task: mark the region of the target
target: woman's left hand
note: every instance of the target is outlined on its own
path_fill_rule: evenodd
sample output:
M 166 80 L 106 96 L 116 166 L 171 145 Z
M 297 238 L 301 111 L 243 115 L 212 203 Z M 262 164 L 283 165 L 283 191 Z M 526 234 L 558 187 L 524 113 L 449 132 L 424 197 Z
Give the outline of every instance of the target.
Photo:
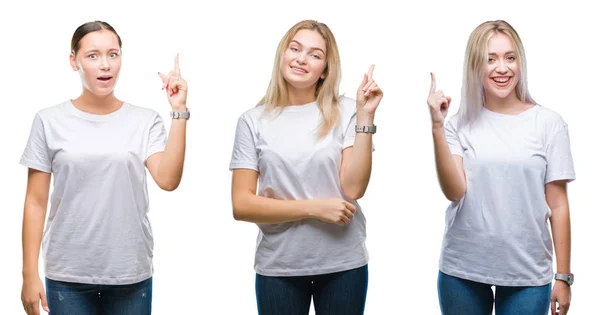
M 551 306 L 550 304 L 552 315 L 566 315 L 568 311 L 570 306 L 571 294 L 571 289 L 569 285 L 563 281 L 557 280 L 554 285 L 551 296 Z M 558 309 L 556 304 L 558 303 Z
M 357 108 L 357 115 L 365 114 L 369 116 L 373 116 L 383 96 L 383 92 L 375 82 L 372 77 L 373 75 L 374 65 L 371 66 L 367 74 L 365 74 L 363 80 L 360 85 L 357 92 L 356 104 Z
M 186 81 L 181 77 L 181 73 L 179 65 L 179 53 L 175 58 L 174 69 L 166 75 L 158 73 L 164 83 L 162 89 L 166 89 L 168 99 L 173 111 L 186 111 L 186 105 L 188 86 Z

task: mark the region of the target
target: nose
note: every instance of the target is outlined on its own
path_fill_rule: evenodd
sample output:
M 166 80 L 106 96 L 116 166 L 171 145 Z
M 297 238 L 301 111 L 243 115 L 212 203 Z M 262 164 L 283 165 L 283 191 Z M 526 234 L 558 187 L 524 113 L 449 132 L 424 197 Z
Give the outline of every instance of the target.
M 497 72 L 503 74 L 508 72 L 508 68 L 506 62 L 504 60 L 500 59 L 497 64 L 496 71 Z
M 297 63 L 302 65 L 306 64 L 307 60 L 306 62 L 307 58 L 306 55 L 302 53 L 301 53 L 297 55 L 296 60 Z
M 106 57 L 101 57 L 100 64 L 100 69 L 104 71 L 106 71 L 110 70 L 110 63 Z

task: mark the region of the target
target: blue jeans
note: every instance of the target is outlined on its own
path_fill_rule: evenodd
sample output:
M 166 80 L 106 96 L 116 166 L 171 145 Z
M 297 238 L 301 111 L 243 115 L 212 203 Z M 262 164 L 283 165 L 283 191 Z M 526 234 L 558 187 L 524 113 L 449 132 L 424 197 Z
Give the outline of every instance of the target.
M 287 277 L 269 277 L 256 274 L 256 291 L 258 311 L 259 315 L 305 315 L 309 314 L 311 299 L 313 297 L 316 315 L 363 315 L 367 293 L 368 275 L 368 269 L 366 265 L 359 268 L 335 273 L 309 276 Z
M 152 278 L 143 281 L 138 283 L 126 285 L 100 285 L 75 283 L 56 281 L 46 278 L 46 292 L 48 305 L 52 315 L 127 315 L 131 314 L 138 315 L 144 315 L 151 314 L 152 286 Z
M 494 298 L 491 285 L 472 281 L 459 278 L 445 274 L 440 271 L 438 277 L 438 293 L 440 308 L 443 315 L 456 315 L 460 314 L 479 315 L 491 315 L 494 304 Z M 496 310 L 495 315 L 510 315 L 514 314 L 525 315 L 547 315 L 550 309 L 551 283 L 540 286 L 518 287 L 496 286 L 495 306 Z

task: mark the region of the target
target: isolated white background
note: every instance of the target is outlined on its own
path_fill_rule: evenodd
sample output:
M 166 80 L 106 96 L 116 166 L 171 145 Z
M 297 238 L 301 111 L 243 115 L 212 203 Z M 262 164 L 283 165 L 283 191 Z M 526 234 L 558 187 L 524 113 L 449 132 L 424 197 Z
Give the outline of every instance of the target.
M 123 39 L 123 64 L 116 94 L 123 100 L 159 111 L 169 127 L 169 107 L 157 71 L 169 72 L 175 53 L 180 52 L 182 73 L 190 87 L 188 105 L 191 111 L 184 178 L 178 190 L 171 193 L 160 191 L 150 180 L 151 218 L 155 239 L 154 314 L 256 314 L 253 259 L 257 229 L 253 224 L 234 221 L 231 213 L 229 164 L 237 117 L 256 104 L 266 90 L 278 41 L 291 26 L 302 19 L 316 19 L 329 25 L 336 37 L 341 52 L 343 75 L 341 92 L 353 97 L 359 82 L 371 63 L 376 64 L 374 77 L 386 93 L 376 116 L 377 131 L 372 178 L 367 194 L 360 202 L 367 216 L 368 246 L 371 258 L 366 314 L 439 314 L 436 286 L 438 256 L 444 227 L 444 212 L 448 204 L 439 189 L 435 175 L 427 100 L 430 70 L 436 73 L 439 88 L 454 98 L 451 115 L 458 109 L 464 52 L 469 34 L 480 22 L 504 18 L 517 29 L 525 45 L 529 66 L 529 86 L 535 101 L 560 113 L 569 125 L 577 178 L 569 187 L 572 222 L 572 269 L 576 276 L 570 314 L 596 314 L 599 277 L 597 257 L 600 215 L 598 200 L 598 133 L 600 71 L 597 12 L 591 5 L 578 1 L 545 2 L 523 1 L 413 1 L 404 5 L 395 1 L 159 1 L 48 1 L 3 3 L 0 11 L 1 63 L 0 88 L 2 92 L 0 130 L 2 147 L 0 157 L 2 216 L 0 220 L 0 280 L 0 306 L 2 314 L 21 314 L 21 222 L 26 183 L 26 169 L 18 164 L 35 112 L 79 95 L 81 87 L 78 75 L 70 69 L 68 58 L 71 35 L 79 24 L 98 19 L 112 23 Z

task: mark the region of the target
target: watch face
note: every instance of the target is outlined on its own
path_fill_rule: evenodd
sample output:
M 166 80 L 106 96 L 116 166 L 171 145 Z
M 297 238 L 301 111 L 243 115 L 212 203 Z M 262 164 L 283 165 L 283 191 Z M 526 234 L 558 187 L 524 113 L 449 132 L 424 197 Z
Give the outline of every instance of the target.
M 570 285 L 572 285 L 574 281 L 574 276 L 573 274 L 569 274 L 568 279 L 569 286 Z

